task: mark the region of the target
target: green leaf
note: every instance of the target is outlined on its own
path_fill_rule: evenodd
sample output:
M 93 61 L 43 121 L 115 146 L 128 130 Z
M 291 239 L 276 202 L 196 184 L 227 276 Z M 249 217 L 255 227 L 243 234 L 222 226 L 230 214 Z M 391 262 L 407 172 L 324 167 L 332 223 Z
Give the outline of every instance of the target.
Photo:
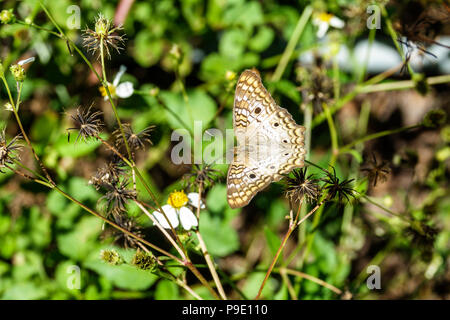
M 12 277 L 18 281 L 21 281 L 32 278 L 34 276 L 40 277 L 41 279 L 45 278 L 45 273 L 43 263 L 43 256 L 37 252 L 29 251 L 23 252 L 16 252 L 14 256 L 16 261 L 13 269 L 12 270 Z
M 164 45 L 164 40 L 156 38 L 147 30 L 138 33 L 135 39 L 135 45 L 132 51 L 132 54 L 136 61 L 143 67 L 149 67 L 153 65 L 158 62 L 161 57 L 163 51 Z
M 354 149 L 351 149 L 343 153 L 347 153 L 350 154 L 357 160 L 359 164 L 363 162 L 363 159 L 361 153 Z
M 161 280 L 160 282 L 159 280 L 155 293 L 155 299 L 158 300 L 175 300 L 179 299 L 178 289 L 177 285 L 173 282 L 168 280 Z
M 36 300 L 45 298 L 47 295 L 46 289 L 32 282 L 20 282 L 15 284 L 5 290 L 4 294 L 2 295 L 2 299 L 7 300 Z
M 226 190 L 226 186 L 223 184 L 217 184 L 211 188 L 208 193 L 206 200 L 207 208 L 211 211 L 217 213 L 221 212 L 222 210 L 226 208 L 227 204 Z
M 85 179 L 78 177 L 74 177 L 70 179 L 69 184 L 69 194 L 78 200 L 82 202 L 87 200 L 91 200 L 95 201 L 99 198 L 99 194 L 92 185 L 89 185 L 87 181 Z
M 227 70 L 234 71 L 238 70 L 239 66 L 239 61 L 227 58 L 215 52 L 208 55 L 203 61 L 201 67 L 200 74 L 200 78 L 205 81 L 224 81 Z
M 272 227 L 273 228 L 277 226 L 281 223 L 286 221 L 285 217 L 286 217 L 287 214 L 289 209 L 288 208 L 286 202 L 278 198 L 271 202 L 266 222 L 267 222 L 268 226 Z
M 69 142 L 66 135 L 61 135 L 56 142 L 54 147 L 58 154 L 62 157 L 69 157 L 76 158 L 84 156 L 92 153 L 103 143 L 102 142 L 92 138 L 86 142 L 79 139 L 79 141 L 75 143 L 76 138 L 79 132 L 72 132 L 70 135 L 70 139 Z M 101 134 L 102 138 L 106 138 L 106 136 Z
M 158 277 L 148 271 L 138 269 L 131 265 L 125 264 L 114 266 L 100 260 L 92 260 L 82 264 L 87 268 L 95 271 L 112 282 L 116 286 L 119 288 L 129 290 L 146 290 L 156 281 Z
M 208 250 L 213 256 L 222 257 L 227 255 L 233 252 L 238 249 L 240 244 L 238 236 L 236 231 L 227 224 L 225 224 L 221 221 L 219 217 L 210 217 L 209 213 L 203 211 L 200 217 L 200 232 L 202 235 L 206 244 Z
M 253 273 L 248 277 L 242 290 L 245 295 L 251 299 L 255 298 L 263 281 L 265 276 L 265 272 L 260 272 L 256 273 Z M 268 299 L 272 299 L 273 291 L 276 285 L 276 282 L 273 278 L 269 277 L 262 291 L 261 297 Z
M 252 37 L 251 38 L 248 44 L 250 49 L 254 51 L 260 52 L 265 50 L 270 46 L 273 41 L 275 35 L 273 30 L 270 28 L 265 26 L 261 26 L 256 34 Z
M 256 1 L 244 2 L 240 1 L 236 1 L 237 4 L 233 6 L 226 10 L 223 16 L 223 20 L 226 24 L 236 26 L 244 26 L 247 30 L 251 30 L 255 26 L 263 23 L 264 19 L 263 12 L 260 3 Z
M 221 38 L 219 45 L 219 51 L 222 55 L 232 59 L 239 59 L 244 52 L 246 45 L 248 41 L 247 33 L 243 30 L 236 29 L 232 29 L 224 32 L 223 36 Z
M 297 104 L 300 104 L 301 100 L 300 94 L 296 86 L 291 82 L 287 80 L 279 80 L 279 81 L 271 83 L 271 87 L 274 87 L 275 90 L 287 97 L 293 101 Z
M 166 105 L 172 112 L 167 111 L 166 110 L 169 124 L 173 129 L 177 129 L 184 128 L 194 132 L 194 121 L 198 121 L 203 126 L 210 122 L 213 118 L 217 109 L 214 101 L 206 92 L 196 89 L 193 90 L 188 92 L 188 104 L 186 104 L 181 94 L 167 91 L 161 92 L 161 97 Z M 188 128 L 183 126 L 179 119 L 181 119 Z M 177 114 L 178 118 L 173 115 L 173 113 Z M 201 134 L 206 129 L 203 127 Z
M 277 252 L 277 251 L 281 244 L 281 240 L 278 236 L 277 234 L 276 234 L 272 231 L 266 226 L 264 227 L 264 231 L 266 239 L 267 244 L 271 252 L 272 256 L 275 256 Z
M 57 238 L 58 247 L 61 253 L 71 258 L 76 261 L 80 261 L 84 260 L 91 250 L 95 249 L 96 242 L 101 231 L 102 221 L 96 217 L 88 216 L 84 216 L 70 232 L 64 234 L 60 234 Z

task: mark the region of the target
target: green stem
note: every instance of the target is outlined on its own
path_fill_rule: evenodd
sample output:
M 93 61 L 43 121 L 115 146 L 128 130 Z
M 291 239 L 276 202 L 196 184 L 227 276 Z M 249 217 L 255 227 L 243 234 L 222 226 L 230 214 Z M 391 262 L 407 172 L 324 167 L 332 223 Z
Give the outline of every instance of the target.
M 338 137 L 335 125 L 329 109 L 326 103 L 323 103 L 323 107 L 327 120 L 329 128 L 331 140 L 332 148 L 332 155 L 334 156 L 338 154 L 339 150 L 338 141 Z
M 311 15 L 313 10 L 310 6 L 306 6 L 302 14 L 299 19 L 292 35 L 284 51 L 282 56 L 272 77 L 272 81 L 278 81 L 282 76 L 298 42 L 300 37 L 301 36 L 306 25 Z
M 375 133 L 358 139 L 342 147 L 339 151 L 339 153 L 345 153 L 347 152 L 355 146 L 361 143 L 378 138 L 385 136 L 390 135 L 409 130 L 421 127 L 423 125 L 421 124 L 417 124 L 415 125 L 409 126 L 396 129 L 388 130 Z
M 33 23 L 27 23 L 23 21 L 19 20 L 16 20 L 15 22 L 22 25 L 27 26 L 29 26 L 39 30 L 41 30 L 56 36 L 62 38 L 61 34 L 58 33 L 46 28 L 40 26 Z
M 402 59 L 403 60 L 404 60 L 406 64 L 411 77 L 413 77 L 415 73 L 411 67 L 408 61 L 406 61 L 406 58 L 403 51 L 400 46 L 398 42 L 398 37 L 392 25 L 392 23 L 389 17 L 385 7 L 384 5 L 381 5 L 381 11 L 387 27 L 388 33 L 390 35 L 393 42 Z

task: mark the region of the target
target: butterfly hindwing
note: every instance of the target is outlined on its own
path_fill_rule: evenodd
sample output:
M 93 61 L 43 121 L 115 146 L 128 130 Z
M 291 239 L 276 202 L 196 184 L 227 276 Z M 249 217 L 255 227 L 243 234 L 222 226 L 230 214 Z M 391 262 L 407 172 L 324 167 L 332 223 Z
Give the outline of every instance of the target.
M 231 208 L 238 208 L 247 205 L 256 194 L 256 193 L 265 188 L 272 182 L 273 178 L 269 175 L 264 175 L 256 168 L 251 168 L 243 164 L 232 163 L 229 168 L 227 178 L 227 196 L 228 202 Z

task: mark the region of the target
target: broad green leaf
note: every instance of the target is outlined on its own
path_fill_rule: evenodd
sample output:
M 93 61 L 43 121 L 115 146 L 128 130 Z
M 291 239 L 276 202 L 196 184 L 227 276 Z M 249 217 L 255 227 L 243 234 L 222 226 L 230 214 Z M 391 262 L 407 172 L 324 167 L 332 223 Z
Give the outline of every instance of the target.
M 224 32 L 220 40 L 219 47 L 219 51 L 222 55 L 232 59 L 239 59 L 244 52 L 246 45 L 248 41 L 247 34 L 244 30 L 235 29 L 231 29 Z
M 174 282 L 166 280 L 160 280 L 156 288 L 155 295 L 155 299 L 158 300 L 175 300 L 179 299 L 178 288 L 176 284 Z
M 61 234 L 57 237 L 57 242 L 60 252 L 66 256 L 71 258 L 76 261 L 80 261 L 84 260 L 89 252 L 95 248 L 101 229 L 102 221 L 96 217 L 88 216 L 83 216 L 80 221 L 76 224 L 70 232 Z
M 248 45 L 251 50 L 259 52 L 266 50 L 271 44 L 273 40 L 275 35 L 273 30 L 270 28 L 265 26 L 261 26 L 258 30 L 256 34 L 250 38 Z
M 109 264 L 100 260 L 101 259 L 96 260 L 92 259 L 84 263 L 84 267 L 95 271 L 112 282 L 116 287 L 127 290 L 146 290 L 156 281 L 158 277 L 148 271 L 139 269 L 129 264 L 113 265 L 109 265 Z
M 74 131 L 70 134 L 70 138 L 69 142 L 66 135 L 61 135 L 56 142 L 54 146 L 55 149 L 61 157 L 69 157 L 76 158 L 84 156 L 89 154 L 93 154 L 96 149 L 103 143 L 93 138 L 91 138 L 86 142 L 79 139 L 79 141 L 75 142 L 78 132 Z M 101 133 L 101 137 L 105 139 L 107 137 Z
M 216 105 L 213 99 L 203 91 L 196 89 L 188 92 L 188 101 L 186 104 L 181 93 L 175 93 L 167 91 L 161 92 L 161 96 L 165 104 L 172 112 L 167 111 L 166 110 L 169 124 L 173 129 L 178 129 L 182 128 L 190 130 L 194 133 L 194 121 L 198 122 L 202 129 L 201 133 L 203 136 L 203 131 L 207 129 L 205 126 L 213 119 L 216 111 Z M 174 112 L 178 117 L 174 116 Z
M 265 236 L 267 244 L 270 250 L 273 257 L 275 257 L 277 251 L 281 244 L 281 240 L 279 236 L 272 231 L 266 226 L 265 225 L 264 230 Z
M 206 212 L 202 212 L 200 216 L 200 232 L 202 235 L 206 244 L 208 251 L 214 256 L 218 257 L 222 257 L 227 255 L 233 252 L 238 249 L 240 244 L 238 236 L 235 230 L 229 225 L 222 222 L 219 217 L 212 217 Z

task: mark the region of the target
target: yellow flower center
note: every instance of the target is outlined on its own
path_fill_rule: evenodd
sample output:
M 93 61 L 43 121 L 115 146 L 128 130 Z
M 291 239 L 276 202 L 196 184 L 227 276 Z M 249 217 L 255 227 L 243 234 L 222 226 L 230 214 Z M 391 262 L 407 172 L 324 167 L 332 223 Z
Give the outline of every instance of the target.
M 167 203 L 176 209 L 179 209 L 185 205 L 188 201 L 189 200 L 187 196 L 184 192 L 185 191 L 175 191 L 169 194 L 168 201 Z
M 116 88 L 113 84 L 109 83 L 108 84 L 108 88 L 110 93 L 112 97 L 115 97 L 116 95 Z M 105 88 L 106 87 L 102 86 L 98 88 L 103 97 L 107 97 L 107 93 Z
M 334 15 L 330 14 L 322 12 L 322 13 L 319 14 L 318 19 L 324 22 L 325 22 L 329 23 L 331 19 L 333 16 Z

